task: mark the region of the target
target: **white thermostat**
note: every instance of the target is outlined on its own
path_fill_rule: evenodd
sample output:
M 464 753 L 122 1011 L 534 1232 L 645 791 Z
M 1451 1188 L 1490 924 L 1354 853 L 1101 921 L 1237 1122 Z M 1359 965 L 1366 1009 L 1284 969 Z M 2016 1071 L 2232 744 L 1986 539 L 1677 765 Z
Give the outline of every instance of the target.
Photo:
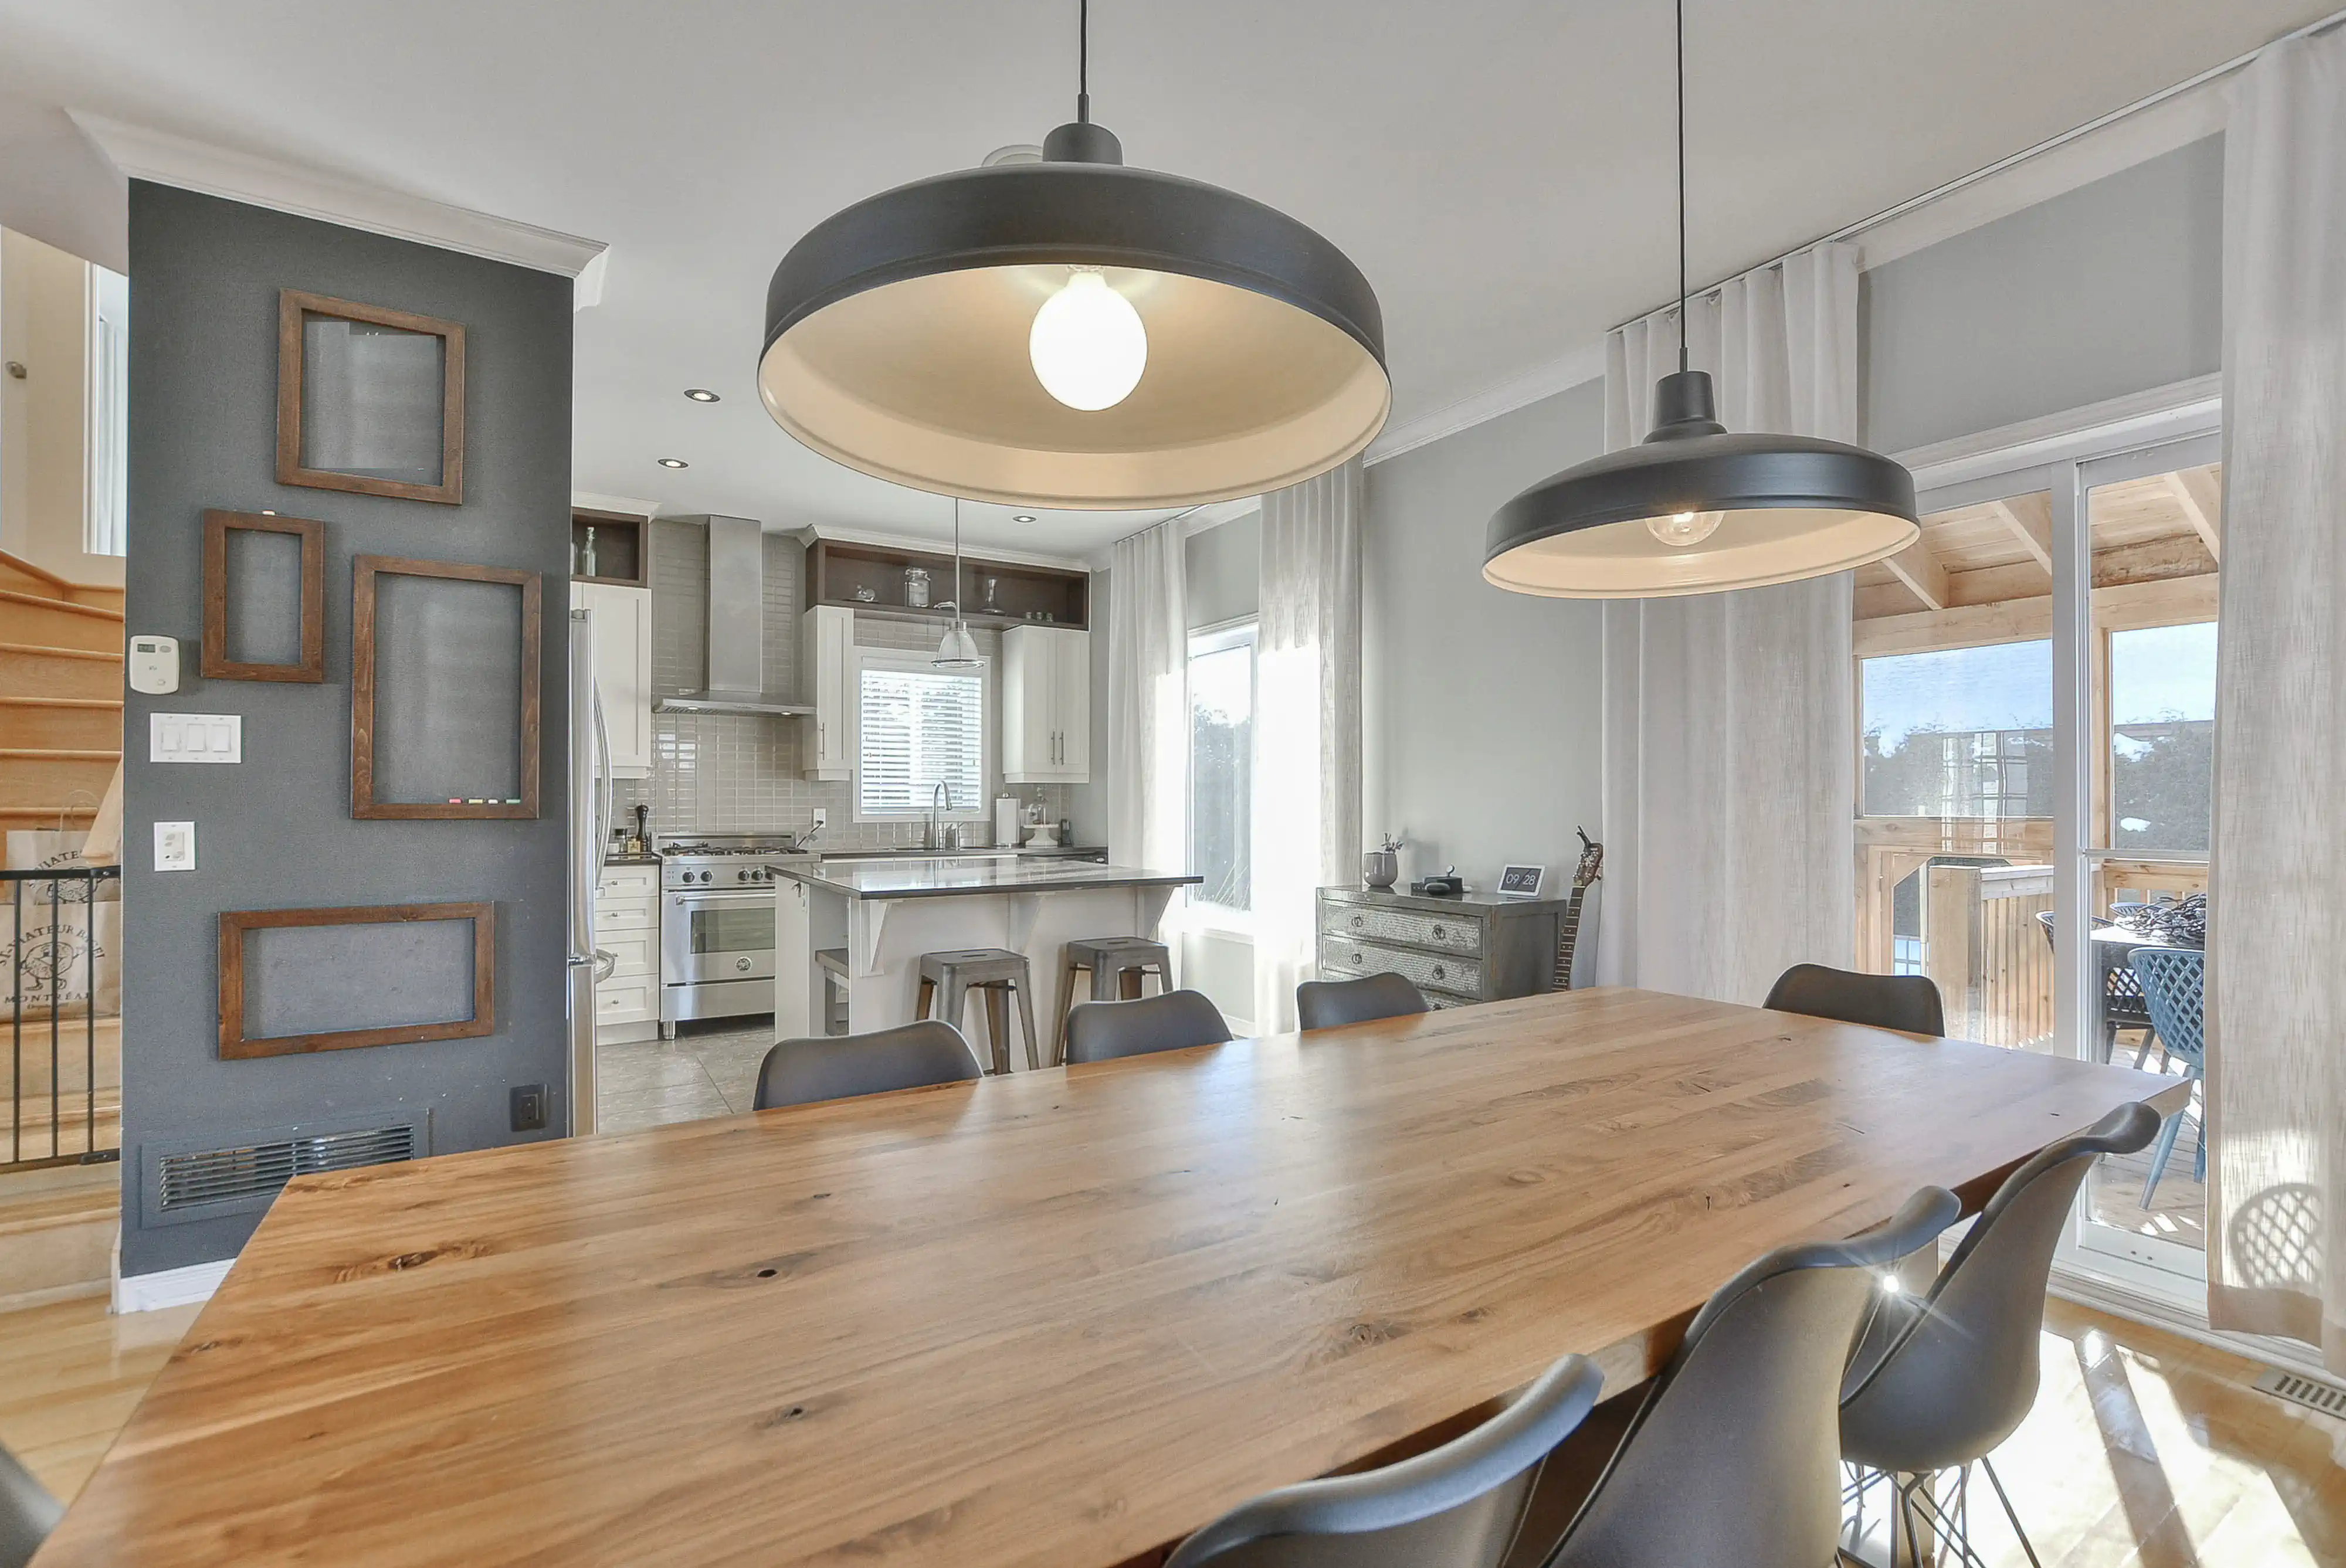
M 179 649 L 177 638 L 142 635 L 130 637 L 128 678 L 131 689 L 141 694 L 174 694 L 179 687 Z

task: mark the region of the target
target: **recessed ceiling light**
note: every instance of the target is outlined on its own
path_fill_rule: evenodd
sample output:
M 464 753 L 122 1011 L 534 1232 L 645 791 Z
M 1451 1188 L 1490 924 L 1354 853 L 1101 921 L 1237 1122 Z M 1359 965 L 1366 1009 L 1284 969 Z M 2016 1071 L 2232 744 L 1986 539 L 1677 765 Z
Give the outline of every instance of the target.
M 1014 523 L 1024 524 L 1030 524 L 1035 523 L 1036 519 L 1035 514 L 1015 514 L 1012 519 Z
M 683 394 L 689 400 L 704 403 L 714 403 L 721 401 L 719 394 L 704 388 L 687 388 Z
M 670 457 L 663 457 L 657 460 L 659 465 L 673 470 L 680 470 L 688 468 L 689 464 L 687 460 Z

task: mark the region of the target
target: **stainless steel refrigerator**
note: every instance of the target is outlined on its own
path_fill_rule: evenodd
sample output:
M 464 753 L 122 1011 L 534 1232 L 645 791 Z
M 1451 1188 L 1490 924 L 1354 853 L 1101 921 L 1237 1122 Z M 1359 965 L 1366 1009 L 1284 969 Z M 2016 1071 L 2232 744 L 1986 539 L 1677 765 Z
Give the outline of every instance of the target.
M 570 826 L 569 920 L 566 959 L 570 1057 L 567 1131 L 576 1136 L 596 1131 L 596 990 L 616 966 L 616 955 L 595 947 L 595 902 L 612 812 L 610 750 L 603 707 L 597 686 L 593 621 L 590 610 L 576 606 L 569 611 L 568 820 Z

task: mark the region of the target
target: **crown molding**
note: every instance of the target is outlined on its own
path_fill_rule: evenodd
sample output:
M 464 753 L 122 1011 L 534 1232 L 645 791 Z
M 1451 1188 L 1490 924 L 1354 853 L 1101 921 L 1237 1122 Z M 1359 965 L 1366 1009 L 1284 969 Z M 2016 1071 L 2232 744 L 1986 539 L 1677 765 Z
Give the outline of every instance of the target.
M 570 499 L 573 509 L 640 516 L 648 520 L 657 518 L 662 504 L 655 501 L 578 491 L 574 491 Z
M 607 247 L 605 243 L 362 183 L 75 109 L 66 110 L 75 126 L 126 178 L 138 178 L 575 279 L 575 306 L 582 309 L 599 301 Z
M 1556 360 L 1489 386 L 1484 390 L 1402 423 L 1388 425 L 1365 451 L 1363 464 L 1374 464 L 1588 382 L 1601 379 L 1605 370 L 1605 347 L 1601 337 Z

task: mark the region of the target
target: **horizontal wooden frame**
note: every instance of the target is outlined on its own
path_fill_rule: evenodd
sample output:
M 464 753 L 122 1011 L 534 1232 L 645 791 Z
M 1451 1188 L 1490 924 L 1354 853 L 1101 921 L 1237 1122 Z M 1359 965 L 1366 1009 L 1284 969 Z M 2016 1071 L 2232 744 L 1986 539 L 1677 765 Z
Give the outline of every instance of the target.
M 202 620 L 199 673 L 205 678 L 317 683 L 324 680 L 324 552 L 322 522 L 270 514 L 209 510 L 204 513 Z M 227 535 L 237 530 L 295 535 L 301 541 L 301 658 L 295 665 L 233 662 L 227 654 L 228 624 Z
M 540 815 L 540 667 L 542 632 L 542 582 L 536 573 L 467 564 L 363 555 L 353 558 L 352 815 L 360 820 L 534 820 Z M 376 802 L 373 798 L 376 662 L 376 578 L 382 575 L 404 575 L 515 585 L 522 589 L 520 734 L 521 803 Z
M 236 911 L 219 914 L 219 1052 L 221 1059 L 245 1059 L 447 1039 L 483 1037 L 495 1033 L 495 904 L 485 901 Z M 474 921 L 474 1011 L 472 1018 L 444 1023 L 252 1038 L 245 1035 L 245 936 L 255 929 L 460 921 Z
M 293 290 L 280 293 L 277 476 L 279 484 L 451 504 L 462 504 L 463 484 L 465 328 L 459 322 Z M 438 485 L 423 485 L 302 466 L 301 459 L 301 418 L 304 367 L 303 319 L 308 313 L 438 336 L 444 340 L 442 476 Z

